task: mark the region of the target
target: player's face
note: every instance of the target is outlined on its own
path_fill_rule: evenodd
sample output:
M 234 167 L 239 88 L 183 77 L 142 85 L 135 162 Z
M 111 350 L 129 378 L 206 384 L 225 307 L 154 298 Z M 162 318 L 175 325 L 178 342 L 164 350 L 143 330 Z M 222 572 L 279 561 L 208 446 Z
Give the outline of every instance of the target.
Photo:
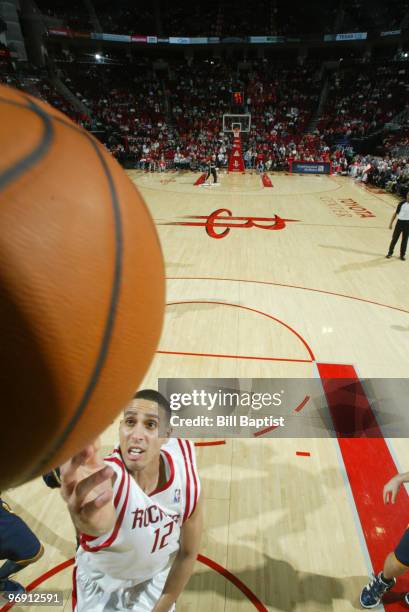
M 159 437 L 159 423 L 161 416 L 163 419 L 163 410 L 159 408 L 157 403 L 149 400 L 141 399 L 135 399 L 126 407 L 119 431 L 121 453 L 126 466 L 130 472 L 141 471 L 159 458 L 161 445 L 165 442 L 165 439 Z

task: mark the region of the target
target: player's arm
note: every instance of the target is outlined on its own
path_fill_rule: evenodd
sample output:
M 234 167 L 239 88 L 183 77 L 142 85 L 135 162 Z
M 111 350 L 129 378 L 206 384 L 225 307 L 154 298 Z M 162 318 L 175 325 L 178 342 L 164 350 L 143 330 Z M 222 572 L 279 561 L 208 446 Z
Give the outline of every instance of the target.
M 384 487 L 383 491 L 383 495 L 384 503 L 387 504 L 390 502 L 393 504 L 395 502 L 397 494 L 402 484 L 409 481 L 409 472 L 405 472 L 407 473 L 398 474 L 393 477 Z
M 114 473 L 112 469 L 104 464 L 103 460 L 98 457 L 96 445 L 90 445 L 71 459 L 61 467 L 61 494 L 66 503 L 77 531 L 91 536 L 98 537 L 111 531 L 115 523 L 116 517 L 113 502 L 113 483 Z
M 186 585 L 193 571 L 199 548 L 203 525 L 203 495 L 201 494 L 194 512 L 190 518 L 185 522 L 181 530 L 181 537 L 180 548 L 167 578 L 162 594 L 153 611 L 154 612 L 168 612 Z
M 397 215 L 397 212 L 395 212 L 392 217 L 390 222 L 389 229 L 392 229 L 393 223 Z

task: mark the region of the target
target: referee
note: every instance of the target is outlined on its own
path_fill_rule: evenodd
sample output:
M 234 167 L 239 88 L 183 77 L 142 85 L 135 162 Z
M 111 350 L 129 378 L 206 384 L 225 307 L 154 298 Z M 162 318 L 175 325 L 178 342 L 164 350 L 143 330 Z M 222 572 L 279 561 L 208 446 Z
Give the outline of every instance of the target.
M 400 259 L 404 262 L 406 252 L 409 234 L 409 191 L 406 195 L 406 199 L 398 204 L 396 211 L 393 216 L 390 223 L 389 229 L 392 229 L 393 223 L 397 216 L 397 222 L 392 237 L 387 256 L 388 259 L 392 257 L 394 248 L 401 234 L 402 234 L 402 237 L 400 249 Z
M 211 174 L 213 177 L 213 184 L 217 184 L 217 178 L 216 161 L 216 157 L 217 156 L 213 155 L 209 158 L 208 164 L 207 177 L 206 175 L 205 182 L 209 179 Z

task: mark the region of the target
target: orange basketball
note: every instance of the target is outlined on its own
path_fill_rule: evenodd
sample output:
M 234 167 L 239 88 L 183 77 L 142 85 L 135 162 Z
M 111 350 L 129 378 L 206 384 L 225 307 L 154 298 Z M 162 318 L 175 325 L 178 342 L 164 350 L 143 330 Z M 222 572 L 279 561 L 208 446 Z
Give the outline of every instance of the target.
M 138 191 L 119 165 L 100 143 L 58 111 L 25 93 L 0 85 L 0 391 L 1 397 L 0 490 L 23 482 L 60 464 L 79 450 L 109 425 L 137 388 L 149 365 L 159 340 L 164 310 L 164 267 L 159 241 L 150 215 Z

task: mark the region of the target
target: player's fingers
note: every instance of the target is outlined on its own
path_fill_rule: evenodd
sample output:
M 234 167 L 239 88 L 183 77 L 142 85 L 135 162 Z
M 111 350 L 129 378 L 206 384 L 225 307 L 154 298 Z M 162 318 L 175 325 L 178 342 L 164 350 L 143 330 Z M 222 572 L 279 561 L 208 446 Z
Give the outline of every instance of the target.
M 106 490 L 99 495 L 93 500 L 85 504 L 81 509 L 81 514 L 83 519 L 87 520 L 91 519 L 94 513 L 104 506 L 111 502 L 113 498 L 113 490 Z
M 385 504 L 387 504 L 389 503 L 390 491 L 388 489 L 384 488 L 383 493 L 383 499 Z
M 86 462 L 89 458 L 92 451 L 92 447 L 88 446 L 74 456 L 61 466 L 60 471 L 61 479 L 68 482 L 75 478 L 76 476 L 77 469 Z
M 391 501 L 393 505 L 395 502 L 398 490 L 398 488 L 394 488 L 391 494 Z
M 81 508 L 82 504 L 89 493 L 96 487 L 102 483 L 112 478 L 114 471 L 108 466 L 106 466 L 82 480 L 78 483 L 75 489 L 75 504 L 77 507 L 77 509 Z

